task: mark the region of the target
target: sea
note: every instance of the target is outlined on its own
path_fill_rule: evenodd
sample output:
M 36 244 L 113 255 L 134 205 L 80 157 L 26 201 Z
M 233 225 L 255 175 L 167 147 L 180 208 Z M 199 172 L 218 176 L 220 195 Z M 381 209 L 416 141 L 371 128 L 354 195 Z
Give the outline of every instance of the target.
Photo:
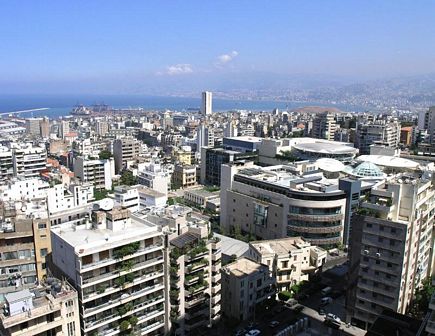
M 17 115 L 21 117 L 41 117 L 46 116 L 50 118 L 56 118 L 68 116 L 75 105 L 81 104 L 85 105 L 100 104 L 106 104 L 115 108 L 136 108 L 140 107 L 146 110 L 163 110 L 186 111 L 189 109 L 199 109 L 201 102 L 201 98 L 175 97 L 149 96 L 129 95 L 3 95 L 0 95 L 0 117 L 9 113 L 19 111 L 37 109 L 42 109 L 37 111 L 22 112 Z M 355 106 L 335 104 L 325 105 L 324 103 L 312 102 L 277 101 L 259 100 L 234 100 L 213 98 L 213 111 L 218 112 L 234 110 L 271 111 L 276 108 L 281 110 L 290 109 L 307 106 L 328 106 L 335 107 L 341 110 L 351 112 L 357 112 L 364 111 L 364 108 Z

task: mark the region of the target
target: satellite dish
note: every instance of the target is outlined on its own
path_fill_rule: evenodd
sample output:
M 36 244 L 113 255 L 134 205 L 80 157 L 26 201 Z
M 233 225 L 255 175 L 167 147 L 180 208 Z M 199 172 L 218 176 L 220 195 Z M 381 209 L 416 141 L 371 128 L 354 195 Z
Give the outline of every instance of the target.
M 108 198 L 105 198 L 99 202 L 100 208 L 101 209 L 107 211 L 112 210 L 114 206 L 114 201 L 112 199 Z

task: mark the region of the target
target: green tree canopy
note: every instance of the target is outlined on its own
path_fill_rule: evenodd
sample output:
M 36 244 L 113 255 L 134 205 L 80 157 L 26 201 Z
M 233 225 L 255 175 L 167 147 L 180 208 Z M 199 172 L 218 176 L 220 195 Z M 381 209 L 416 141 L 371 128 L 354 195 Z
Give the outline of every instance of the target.
M 137 178 L 138 177 L 134 176 L 132 172 L 127 170 L 121 176 L 120 181 L 121 185 L 125 185 L 129 186 L 137 184 Z

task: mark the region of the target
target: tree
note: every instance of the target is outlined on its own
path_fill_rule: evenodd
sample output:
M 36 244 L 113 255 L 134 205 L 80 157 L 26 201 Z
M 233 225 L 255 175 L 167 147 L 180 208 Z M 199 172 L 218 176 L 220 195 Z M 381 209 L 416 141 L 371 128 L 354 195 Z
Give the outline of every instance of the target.
M 422 286 L 416 289 L 414 298 L 409 314 L 417 318 L 422 318 L 428 310 L 432 294 L 435 292 L 435 286 L 432 285 L 432 277 L 429 277 L 422 281 Z
M 108 191 L 104 189 L 102 190 L 95 190 L 94 193 L 94 197 L 96 201 L 102 200 L 103 199 L 107 197 Z
M 133 173 L 132 172 L 127 170 L 126 172 L 125 170 L 121 176 L 120 181 L 121 185 L 125 185 L 129 186 L 137 184 L 137 177 L 133 175 Z
M 101 150 L 103 151 L 100 151 L 99 155 L 99 159 L 108 159 L 112 157 L 112 153 L 110 151 L 106 150 Z

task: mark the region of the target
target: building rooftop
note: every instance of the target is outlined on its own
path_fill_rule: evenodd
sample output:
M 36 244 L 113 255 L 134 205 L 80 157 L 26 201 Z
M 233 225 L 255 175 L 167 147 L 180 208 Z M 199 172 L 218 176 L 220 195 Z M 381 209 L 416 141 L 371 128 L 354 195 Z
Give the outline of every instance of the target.
M 190 232 L 186 232 L 171 240 L 170 244 L 176 247 L 181 248 L 182 248 L 191 244 L 198 241 L 199 240 L 199 236 Z
M 221 248 L 222 254 L 224 254 L 229 256 L 236 255 L 237 257 L 244 256 L 249 250 L 249 244 L 245 242 L 229 237 L 220 234 L 214 233 L 214 236 L 218 237 L 221 241 Z
M 124 222 L 122 230 L 113 231 L 113 230 L 106 228 L 92 228 L 92 224 L 74 225 L 65 226 L 61 224 L 51 230 L 52 234 L 56 234 L 58 236 L 74 248 L 76 254 L 84 255 L 88 255 L 108 248 L 108 244 L 112 248 L 118 246 L 140 239 L 141 236 L 145 236 L 159 232 L 159 228 L 155 225 L 145 219 L 131 215 L 131 221 Z
M 359 150 L 350 146 L 346 143 L 325 140 L 319 139 L 314 139 L 314 142 L 312 138 L 311 141 L 302 141 L 294 144 L 293 147 L 301 151 L 307 152 L 329 154 L 356 154 Z
M 220 193 L 219 191 L 209 191 L 205 189 L 199 188 L 198 189 L 194 189 L 186 190 L 185 193 L 188 193 L 193 194 L 198 196 L 207 198 L 208 197 L 219 197 Z
M 393 156 L 377 155 L 362 155 L 356 158 L 356 162 L 370 162 L 375 164 L 379 166 L 391 168 L 412 169 L 417 169 L 420 164 L 412 160 L 402 158 Z
M 288 237 L 290 238 L 276 239 L 271 240 L 255 241 L 250 243 L 259 253 L 264 254 L 274 254 L 281 255 L 285 254 L 288 255 L 292 251 L 294 251 L 311 246 L 312 245 L 300 237 Z
M 150 188 L 144 187 L 142 186 L 137 188 L 138 192 L 144 194 L 157 198 L 158 197 L 166 197 L 166 195 L 165 194 Z
M 229 139 L 242 141 L 254 143 L 259 143 L 263 141 L 263 138 L 259 137 L 251 136 L 238 136 L 236 137 L 226 137 L 226 139 Z
M 267 266 L 264 265 L 253 261 L 245 257 L 243 257 L 225 266 L 224 269 L 228 272 L 229 272 L 238 277 L 242 277 L 246 276 L 260 272 L 264 272 L 267 268 L 267 272 L 268 270 Z

